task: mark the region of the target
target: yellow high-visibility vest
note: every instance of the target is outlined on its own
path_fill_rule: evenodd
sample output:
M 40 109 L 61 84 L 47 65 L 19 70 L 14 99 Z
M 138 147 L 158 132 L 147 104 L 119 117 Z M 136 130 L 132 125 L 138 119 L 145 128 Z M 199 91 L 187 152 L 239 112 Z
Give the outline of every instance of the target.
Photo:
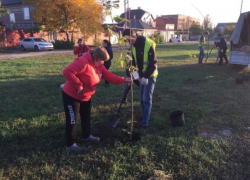
M 206 40 L 205 36 L 202 36 L 199 41 L 198 47 L 199 45 L 199 47 L 203 45 L 204 44 L 205 44 Z M 202 43 L 203 41 L 203 44 Z
M 143 65 L 143 71 L 146 71 L 148 64 L 148 52 L 151 46 L 152 46 L 155 52 L 156 44 L 153 40 L 152 40 L 148 38 L 146 38 L 144 49 Z M 132 52 L 136 63 L 137 65 L 136 49 L 133 45 L 132 47 Z M 158 70 L 156 69 L 151 76 L 152 77 L 156 77 L 158 74 Z

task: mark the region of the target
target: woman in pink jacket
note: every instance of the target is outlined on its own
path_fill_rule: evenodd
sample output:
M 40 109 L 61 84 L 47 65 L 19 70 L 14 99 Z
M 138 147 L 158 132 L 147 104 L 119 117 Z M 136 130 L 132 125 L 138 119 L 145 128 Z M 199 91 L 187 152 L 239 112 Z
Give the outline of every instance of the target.
M 109 60 L 109 55 L 104 47 L 98 47 L 93 50 L 91 50 L 82 56 L 77 58 L 63 70 L 63 74 L 67 81 L 66 82 L 63 88 L 63 101 L 66 118 L 66 126 L 67 148 L 74 151 L 81 151 L 83 147 L 80 147 L 75 143 L 77 139 L 77 129 L 76 124 L 79 114 L 81 118 L 82 136 L 82 141 L 91 141 L 98 142 L 99 138 L 91 135 L 90 130 L 91 101 L 91 97 L 95 92 L 98 84 L 100 84 L 102 78 L 114 84 L 118 85 L 123 84 L 127 82 L 131 82 L 130 78 L 126 78 L 118 76 L 113 74 L 109 71 L 103 66 L 104 61 Z

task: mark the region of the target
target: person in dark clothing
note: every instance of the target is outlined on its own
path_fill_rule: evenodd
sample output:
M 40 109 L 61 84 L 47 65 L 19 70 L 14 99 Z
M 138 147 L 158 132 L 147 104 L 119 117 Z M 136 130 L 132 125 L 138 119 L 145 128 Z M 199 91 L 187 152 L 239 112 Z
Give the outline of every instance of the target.
M 223 61 L 223 57 L 226 61 L 226 64 L 228 64 L 228 60 L 226 55 L 227 47 L 227 43 L 224 37 L 220 34 L 217 35 L 218 39 L 220 39 L 219 50 L 220 50 L 219 54 L 220 60 L 219 65 L 222 65 Z
M 137 35 L 135 31 L 129 29 L 125 29 L 123 32 L 123 37 L 126 37 L 129 41 L 131 47 L 132 53 L 132 65 L 138 68 L 139 75 L 140 79 L 140 84 L 139 93 L 143 116 L 141 120 L 141 127 L 143 128 L 147 128 L 149 124 L 149 121 L 151 112 L 152 104 L 152 100 L 154 89 L 156 83 L 156 79 L 158 74 L 157 65 L 157 61 L 155 53 L 155 49 L 156 45 L 155 42 L 150 39 L 143 36 L 141 36 Z
M 110 59 L 106 61 L 105 60 L 104 65 L 107 70 L 110 68 L 111 64 L 111 60 L 113 59 L 113 55 L 112 46 L 110 42 L 108 40 L 104 39 L 102 43 L 103 47 L 107 50 L 108 53 L 110 58 L 108 58 Z M 105 80 L 105 87 L 108 87 L 110 85 L 109 82 Z

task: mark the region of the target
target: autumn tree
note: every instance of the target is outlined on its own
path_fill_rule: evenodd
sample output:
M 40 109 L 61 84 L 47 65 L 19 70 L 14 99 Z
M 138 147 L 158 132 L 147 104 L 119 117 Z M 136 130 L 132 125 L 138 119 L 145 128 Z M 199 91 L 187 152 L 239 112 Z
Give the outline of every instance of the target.
M 34 18 L 38 23 L 45 24 L 47 29 L 52 30 L 57 30 L 62 31 L 66 33 L 67 41 L 69 41 L 69 31 L 80 30 L 85 37 L 90 36 L 98 32 L 102 31 L 102 24 L 104 21 L 103 7 L 99 4 L 97 4 L 95 0 L 24 0 L 24 3 L 30 3 L 36 5 L 34 14 Z

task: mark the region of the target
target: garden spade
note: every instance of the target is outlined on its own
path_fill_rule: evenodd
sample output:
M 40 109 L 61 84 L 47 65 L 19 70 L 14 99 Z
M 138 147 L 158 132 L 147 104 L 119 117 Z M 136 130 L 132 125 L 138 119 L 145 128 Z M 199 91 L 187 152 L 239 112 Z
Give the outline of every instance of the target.
M 125 90 L 124 93 L 123 97 L 117 111 L 117 113 L 112 115 L 108 123 L 108 126 L 115 128 L 117 125 L 120 119 L 119 118 L 121 107 L 124 102 L 125 98 L 126 98 L 127 94 L 131 87 L 131 85 L 127 85 Z
M 207 56 L 206 61 L 205 59 L 205 63 L 207 63 L 207 60 L 211 53 L 214 48 L 214 45 Z

